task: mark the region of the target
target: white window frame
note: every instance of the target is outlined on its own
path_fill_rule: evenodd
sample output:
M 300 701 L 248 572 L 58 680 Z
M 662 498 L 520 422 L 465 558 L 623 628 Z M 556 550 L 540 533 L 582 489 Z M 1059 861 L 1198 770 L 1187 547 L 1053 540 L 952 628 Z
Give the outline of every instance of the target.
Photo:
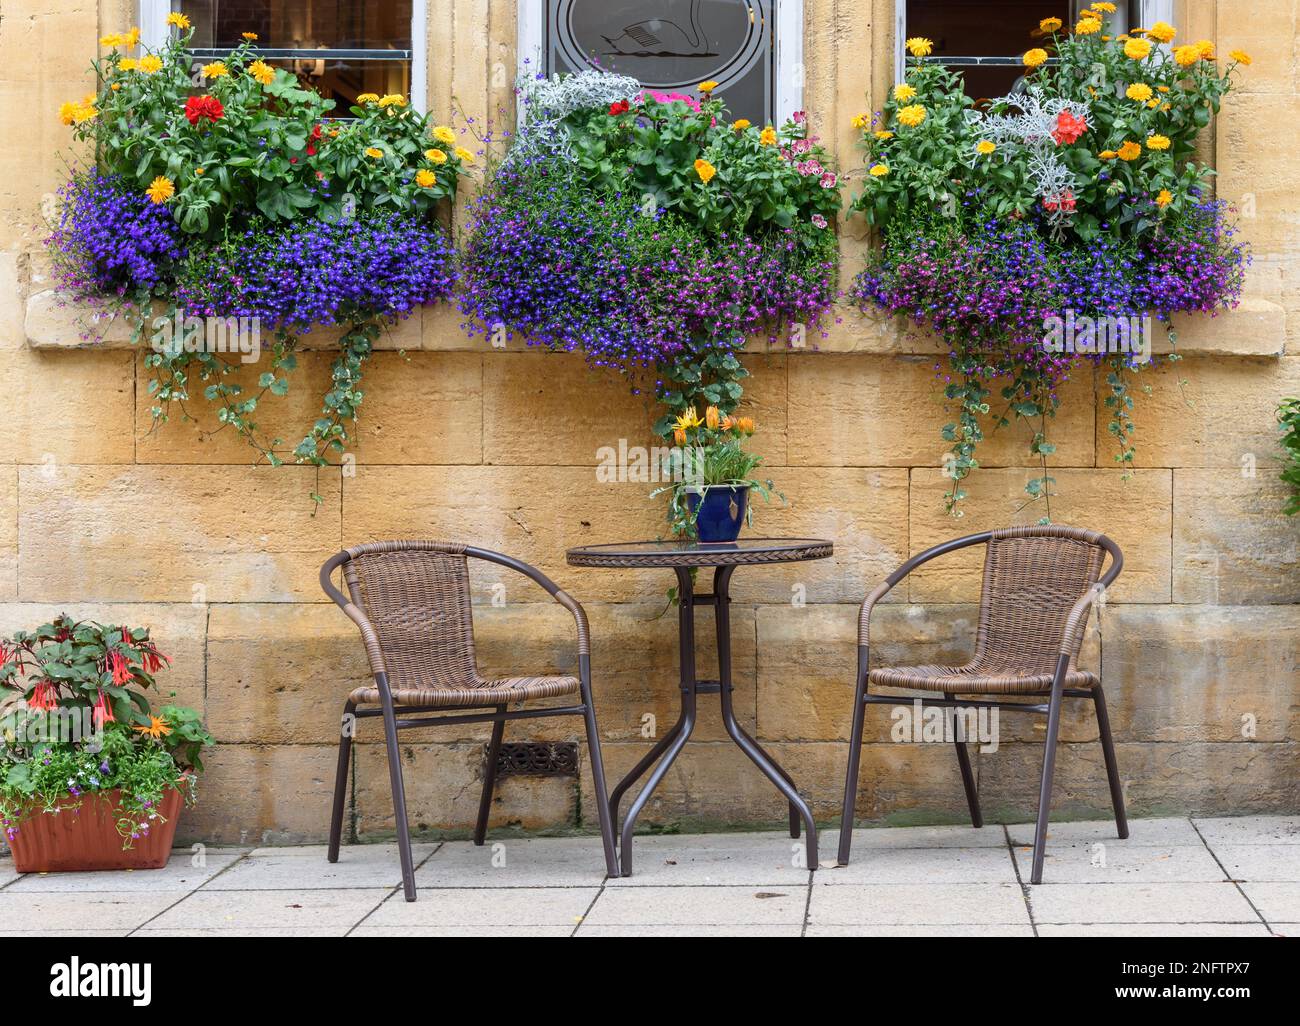
M 793 113 L 802 109 L 804 78 L 804 0 L 774 0 L 776 45 L 775 80 L 776 86 L 774 120 L 779 124 L 789 119 Z M 546 17 L 544 0 L 518 0 L 517 68 L 520 77 L 545 67 L 544 41 Z
M 1158 21 L 1173 23 L 1174 0 L 1130 0 L 1138 13 L 1137 17 L 1132 19 L 1132 24 L 1126 27 L 1148 27 Z M 895 32 L 894 77 L 895 84 L 900 84 L 904 81 L 907 55 L 905 48 L 907 35 L 906 14 L 907 0 L 895 0 Z M 1074 0 L 1074 8 L 1090 5 L 1083 0 Z
M 428 52 L 427 25 L 429 0 L 413 0 L 412 7 L 410 78 L 410 103 L 420 113 L 426 112 L 428 99 Z M 138 0 L 142 44 L 149 49 L 157 49 L 166 43 L 169 30 L 165 20 L 172 9 L 172 0 Z

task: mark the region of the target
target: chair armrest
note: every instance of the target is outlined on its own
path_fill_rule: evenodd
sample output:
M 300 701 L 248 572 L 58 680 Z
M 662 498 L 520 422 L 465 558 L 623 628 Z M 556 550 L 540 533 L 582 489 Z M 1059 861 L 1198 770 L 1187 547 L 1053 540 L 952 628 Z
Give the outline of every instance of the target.
M 509 556 L 488 550 L 466 546 L 464 554 L 510 568 L 534 581 L 573 615 L 577 629 L 578 643 L 578 653 L 580 658 L 590 655 L 590 634 L 588 622 L 584 609 L 578 602 L 540 571 L 528 564 Z
M 1092 606 L 1105 591 L 1105 585 L 1099 582 L 1091 587 L 1073 606 L 1067 618 L 1063 631 L 1062 641 L 1059 654 L 1074 659 L 1081 647 Z
M 864 648 L 869 646 L 870 616 L 876 604 L 893 588 L 892 584 L 886 581 L 874 589 L 866 598 L 860 608 L 858 624 L 858 646 Z

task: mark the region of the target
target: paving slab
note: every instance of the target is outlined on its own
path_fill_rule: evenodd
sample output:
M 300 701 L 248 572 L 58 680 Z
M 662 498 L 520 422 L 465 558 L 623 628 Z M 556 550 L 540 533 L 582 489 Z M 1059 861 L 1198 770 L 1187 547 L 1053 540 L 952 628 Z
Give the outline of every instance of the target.
M 244 853 L 240 850 L 208 849 L 200 857 L 186 850 L 173 853 L 164 867 L 154 870 L 128 870 L 64 873 L 35 873 L 21 875 L 6 889 L 5 893 L 36 893 L 121 892 L 190 891 L 208 882 L 238 861 Z
M 1206 842 L 1212 848 L 1219 844 L 1247 844 L 1300 845 L 1300 816 L 1244 816 L 1218 819 L 1194 819 L 1193 822 Z
M 1216 844 L 1213 848 L 1214 855 L 1222 862 L 1230 877 L 1235 880 L 1258 882 L 1300 882 L 1300 845 L 1276 844 Z
M 823 868 L 813 875 L 814 885 L 848 885 L 935 883 L 1017 883 L 1014 864 L 1010 852 L 1004 847 L 957 848 L 953 847 L 931 848 L 865 848 L 850 860 L 849 866 Z
M 1196 882 L 1214 882 L 1228 879 L 1220 865 L 1203 844 L 1188 846 L 1129 845 L 1127 841 L 1049 846 L 1044 857 L 1043 885 L 1090 883 Z M 1032 846 L 1017 846 L 1014 850 L 1022 878 L 1028 881 L 1032 868 Z
M 546 937 L 570 937 L 576 927 L 572 924 L 554 926 L 513 926 L 497 925 L 488 927 L 472 926 L 359 926 L 347 933 L 348 937 L 517 937 L 523 938 Z
M 359 925 L 365 927 L 473 927 L 489 933 L 500 927 L 566 926 L 571 931 L 582 919 L 598 893 L 598 888 L 426 888 L 419 891 L 417 902 L 406 902 L 399 891 L 367 916 Z
M 600 838 L 523 838 L 488 843 L 480 847 L 468 842 L 447 842 L 419 867 L 416 874 L 417 887 L 598 887 L 605 878 L 606 867 Z
M 17 893 L 7 889 L 0 893 L 0 921 L 4 933 L 21 930 L 33 930 L 42 932 L 99 930 L 128 931 L 140 926 L 186 896 L 184 891 L 156 891 L 135 893 L 118 891 L 104 892 L 83 891 L 55 893 L 37 892 Z
M 241 891 L 203 890 L 192 893 L 147 925 L 149 929 L 162 931 L 215 928 L 239 930 L 258 928 L 317 929 L 353 926 L 392 893 L 385 888 L 357 888 L 348 890 L 308 889 L 286 890 L 257 889 Z
M 1029 898 L 1035 923 L 1041 925 L 1053 923 L 1103 924 L 1132 923 L 1209 923 L 1258 922 L 1259 918 L 1233 883 L 1096 883 L 1043 885 L 1029 887 Z
M 925 884 L 813 886 L 808 919 L 810 926 L 842 925 L 876 927 L 891 925 L 927 924 L 937 926 L 1029 925 L 1030 921 L 1021 887 L 1014 884 L 940 884 Z
M 1300 922 L 1300 883 L 1285 883 L 1281 882 L 1267 883 L 1241 883 L 1241 888 L 1267 923 Z
M 720 938 L 737 937 L 798 938 L 802 931 L 801 925 L 684 925 L 591 925 L 585 922 L 577 929 L 576 937 L 665 937 Z
M 1048 850 L 1054 844 L 1099 843 L 1139 846 L 1193 846 L 1204 843 L 1188 818 L 1161 818 L 1157 819 L 1129 819 L 1130 837 L 1122 841 L 1118 837 L 1114 820 L 1049 823 Z M 1033 845 L 1035 824 L 1009 824 L 1007 829 L 1013 845 Z
M 593 926 L 616 926 L 634 924 L 662 926 L 692 926 L 803 925 L 809 888 L 803 883 L 787 887 L 711 886 L 670 886 L 605 888 L 583 923 Z
M 340 925 L 332 927 L 274 927 L 202 928 L 145 929 L 134 931 L 130 936 L 137 937 L 201 937 L 205 936 L 218 937 L 342 937 L 347 935 L 349 927 Z
M 878 848 L 992 847 L 1005 848 L 1007 843 L 1004 831 L 1000 825 L 990 824 L 978 829 L 967 825 L 954 825 L 882 828 L 854 828 L 852 852 Z M 819 844 L 823 853 L 823 859 L 834 857 L 838 849 L 839 830 L 829 830 L 819 834 Z
M 633 844 L 633 876 L 609 879 L 608 886 L 753 886 L 794 887 L 806 885 L 809 878 L 804 841 L 790 838 L 787 833 L 769 833 L 704 837 L 685 835 L 664 835 L 636 838 Z
M 835 937 L 1034 937 L 1034 929 L 1029 925 L 992 924 L 988 925 L 912 925 L 904 924 L 882 925 L 810 924 L 803 936 L 824 938 Z
M 204 890 L 286 890 L 364 888 L 393 888 L 401 885 L 400 855 L 395 844 L 349 846 L 341 850 L 339 862 L 332 864 L 327 861 L 324 846 L 319 848 L 318 857 L 305 856 L 300 852 L 278 855 L 276 849 L 259 849 L 234 864 L 225 872 L 215 876 L 204 884 Z M 417 867 L 436 850 L 437 844 L 413 845 L 412 856 Z
M 1040 924 L 1037 928 L 1040 937 L 1227 937 L 1267 937 L 1272 935 L 1261 922 L 1232 924 L 1212 923 L 1120 924 Z

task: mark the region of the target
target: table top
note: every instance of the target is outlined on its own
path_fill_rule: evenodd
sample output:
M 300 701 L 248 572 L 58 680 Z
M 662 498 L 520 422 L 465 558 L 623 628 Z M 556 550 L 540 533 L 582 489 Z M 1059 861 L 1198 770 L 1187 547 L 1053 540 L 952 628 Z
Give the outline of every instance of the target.
M 703 543 L 678 540 L 625 542 L 577 547 L 566 551 L 568 565 L 582 567 L 630 568 L 641 567 L 709 567 L 799 562 L 827 558 L 833 554 L 833 543 L 827 540 L 803 538 L 741 538 L 734 542 L 718 543 Z

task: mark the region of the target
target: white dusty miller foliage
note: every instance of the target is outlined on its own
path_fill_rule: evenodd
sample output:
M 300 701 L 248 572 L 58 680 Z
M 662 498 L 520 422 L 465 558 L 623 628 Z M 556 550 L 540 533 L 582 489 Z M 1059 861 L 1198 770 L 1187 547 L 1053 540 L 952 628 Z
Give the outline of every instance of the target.
M 643 88 L 636 78 L 589 69 L 577 73 L 553 75 L 549 78 L 528 78 L 521 80 L 518 87 L 522 98 L 522 123 L 510 152 L 510 160 L 547 155 L 569 157 L 569 137 L 561 124 L 564 118 L 577 111 L 589 109 L 603 109 L 620 100 L 631 100 Z
M 1077 189 L 1078 183 L 1074 175 L 1059 159 L 1057 143 L 1052 134 L 1062 113 L 1067 112 L 1091 127 L 1087 104 L 1057 98 L 1045 99 L 1040 88 L 1032 85 L 1026 92 L 1008 95 L 993 101 L 988 109 L 1008 111 L 1002 114 L 971 112 L 969 116 L 981 137 L 994 142 L 1007 160 L 1019 153 L 1027 158 L 1027 170 L 1038 198 L 1059 205 L 1047 212 L 1055 227 L 1063 227 L 1071 215 L 1058 204 L 1062 196 Z

